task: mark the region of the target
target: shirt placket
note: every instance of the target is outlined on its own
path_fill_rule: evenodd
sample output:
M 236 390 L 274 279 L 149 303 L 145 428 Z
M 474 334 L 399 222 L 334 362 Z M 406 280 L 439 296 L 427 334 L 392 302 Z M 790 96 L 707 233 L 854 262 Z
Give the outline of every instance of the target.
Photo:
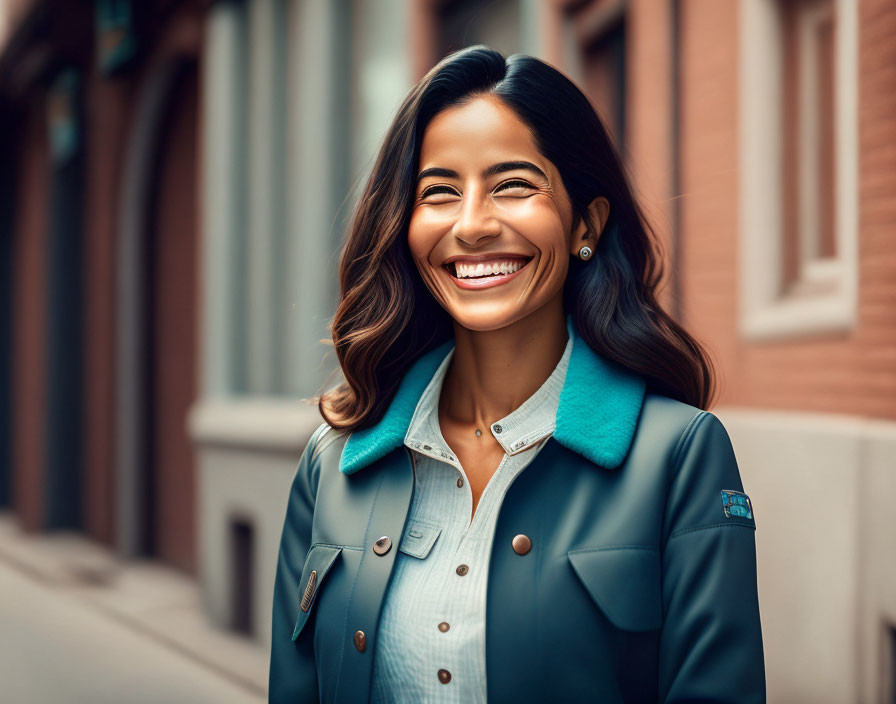
M 434 659 L 427 663 L 427 677 L 432 677 L 439 682 L 438 687 L 454 685 L 451 693 L 460 694 L 470 685 L 463 667 L 465 646 L 469 635 L 464 633 L 463 623 L 468 620 L 468 615 L 463 613 L 462 606 L 466 600 L 457 587 L 464 585 L 449 584 L 447 590 L 431 583 L 444 583 L 445 578 L 439 569 L 429 575 L 430 588 L 440 593 L 441 598 L 435 609 L 435 618 L 427 619 L 426 628 L 430 629 L 428 639 L 434 644 L 430 649 Z M 439 565 L 449 565 L 463 540 L 459 537 L 465 503 L 465 498 L 454 485 L 454 474 L 459 470 L 449 473 L 435 462 L 446 464 L 439 451 L 433 449 L 438 443 L 430 436 L 423 436 L 428 438 L 428 442 L 420 441 L 421 447 L 430 446 L 423 459 L 417 459 L 421 464 L 426 463 L 430 481 L 436 482 L 429 487 L 438 495 L 453 497 L 444 507 L 445 511 L 438 516 L 428 515 L 429 519 L 437 519 L 443 527 L 442 535 L 443 543 L 439 547 L 445 556 L 439 556 Z
M 472 505 L 472 493 L 464 471 L 458 460 L 442 441 L 440 430 L 434 426 L 431 415 L 408 440 L 408 444 L 425 459 L 415 457 L 414 463 L 427 462 L 432 479 L 439 485 L 434 487 L 436 494 L 454 496 L 443 515 L 428 517 L 444 525 L 443 536 L 450 538 L 443 560 L 446 569 L 452 569 L 447 588 L 442 591 L 442 602 L 436 612 L 441 615 L 428 624 L 436 640 L 435 661 L 430 666 L 441 685 L 450 685 L 454 679 L 454 690 L 463 692 L 465 701 L 473 701 L 470 678 L 474 675 L 463 667 L 468 660 L 463 653 L 482 636 L 471 629 L 479 628 L 476 617 L 477 599 L 481 599 L 476 590 L 481 587 L 476 574 L 471 578 L 469 563 L 473 562 L 470 549 L 476 536 L 467 531 Z M 446 575 L 433 573 L 431 579 L 444 580 Z M 464 562 L 462 556 L 466 553 L 469 557 Z
M 444 526 L 442 544 L 438 554 L 439 565 L 428 577 L 428 589 L 441 594 L 441 603 L 436 604 L 436 617 L 427 621 L 435 647 L 430 649 L 434 659 L 427 663 L 427 673 L 440 695 L 450 697 L 451 701 L 484 701 L 486 681 L 485 646 L 485 609 L 487 605 L 487 573 L 494 527 L 494 508 L 503 498 L 514 476 L 527 466 L 554 429 L 556 398 L 547 407 L 544 400 L 558 390 L 542 387 L 526 404 L 491 426 L 492 433 L 506 451 L 501 462 L 485 488 L 472 521 L 472 491 L 465 470 L 444 440 L 438 423 L 437 406 L 441 385 L 434 379 L 419 402 L 417 411 L 425 410 L 425 415 L 419 417 L 415 414 L 406 443 L 421 456 L 415 458 L 415 475 L 418 462 L 426 462 L 426 470 L 439 479 L 427 489 L 440 497 L 451 496 L 451 501 L 439 506 L 429 505 L 427 518 Z M 438 373 L 439 381 L 443 380 L 447 357 Z M 568 346 L 563 361 L 568 361 Z M 469 657 L 474 648 L 477 656 Z
M 443 632 L 446 637 L 446 663 L 450 661 L 454 669 L 446 664 L 444 668 L 462 680 L 457 683 L 464 696 L 464 702 L 484 702 L 477 685 L 484 684 L 484 669 L 472 672 L 468 667 L 482 667 L 484 653 L 472 660 L 469 656 L 470 649 L 484 642 L 484 615 L 478 612 L 484 605 L 483 589 L 485 585 L 482 565 L 488 562 L 482 558 L 481 552 L 484 548 L 480 531 L 480 522 L 468 523 L 472 504 L 472 493 L 465 481 L 463 495 L 457 494 L 453 504 L 451 534 L 457 536 L 450 552 L 451 559 L 445 562 L 445 569 L 451 572 L 440 577 L 448 580 L 448 587 L 445 591 L 445 602 L 442 606 L 444 621 L 448 626 Z

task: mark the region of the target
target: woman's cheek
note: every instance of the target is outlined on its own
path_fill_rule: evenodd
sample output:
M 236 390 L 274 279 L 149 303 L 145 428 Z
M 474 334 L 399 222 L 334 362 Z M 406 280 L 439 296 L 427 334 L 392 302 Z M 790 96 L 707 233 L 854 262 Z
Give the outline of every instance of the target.
M 436 300 L 440 301 L 444 298 L 441 294 L 441 284 L 434 266 L 429 264 L 428 257 L 430 250 L 423 252 L 415 252 L 412 247 L 412 255 L 418 272 L 424 284 Z
M 437 244 L 444 228 L 436 227 L 432 217 L 427 212 L 427 208 L 418 208 L 412 212 L 408 228 L 408 239 L 409 245 L 416 259 L 425 261 Z
M 538 211 L 541 206 L 537 201 L 537 197 L 532 196 L 528 197 L 497 197 L 493 199 L 493 203 L 498 211 L 516 216 L 529 216 L 533 213 Z

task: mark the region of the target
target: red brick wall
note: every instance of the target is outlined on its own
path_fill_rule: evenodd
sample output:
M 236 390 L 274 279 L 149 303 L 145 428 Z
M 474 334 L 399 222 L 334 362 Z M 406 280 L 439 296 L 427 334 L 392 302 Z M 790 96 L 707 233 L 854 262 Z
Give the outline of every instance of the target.
M 682 313 L 684 325 L 715 353 L 723 402 L 730 399 L 730 380 L 741 351 L 736 338 L 737 234 L 738 216 L 737 141 L 737 4 L 692 0 L 681 4 L 680 150 L 681 266 Z
M 684 274 L 685 324 L 712 348 L 721 364 L 719 403 L 770 408 L 820 411 L 896 418 L 896 239 L 893 235 L 896 217 L 896 112 L 893 108 L 896 91 L 896 7 L 884 0 L 869 0 L 860 5 L 859 36 L 859 301 L 857 326 L 852 331 L 784 341 L 745 343 L 737 335 L 737 228 L 738 20 L 736 3 L 692 0 L 682 3 L 683 69 L 682 121 Z
M 628 112 L 627 127 L 628 155 L 627 166 L 638 201 L 641 205 L 658 238 L 667 262 L 665 281 L 669 282 L 673 210 L 671 197 L 673 173 L 672 124 L 672 68 L 670 60 L 671 46 L 671 3 L 658 3 L 651 0 L 631 0 L 627 19 L 628 33 Z M 661 290 L 660 301 L 671 312 L 670 287 Z
M 30 531 L 42 529 L 45 518 L 44 485 L 46 406 L 46 376 L 47 219 L 46 196 L 49 186 L 49 162 L 44 105 L 43 100 L 33 100 L 21 114 L 16 202 L 17 221 L 14 229 L 12 272 L 12 409 L 11 418 L 12 472 L 12 504 L 24 529 Z

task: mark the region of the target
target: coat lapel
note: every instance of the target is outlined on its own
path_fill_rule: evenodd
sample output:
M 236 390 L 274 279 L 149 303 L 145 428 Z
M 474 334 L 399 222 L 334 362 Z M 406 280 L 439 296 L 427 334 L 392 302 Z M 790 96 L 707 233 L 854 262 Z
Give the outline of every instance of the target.
M 369 508 L 365 525 L 346 517 L 342 517 L 343 522 L 351 521 L 355 526 L 364 525 L 362 544 L 351 592 L 345 606 L 345 620 L 335 625 L 341 631 L 335 641 L 341 643 L 340 676 L 336 678 L 335 702 L 368 702 L 373 670 L 373 654 L 376 650 L 379 620 L 384 598 L 393 570 L 411 501 L 414 487 L 414 473 L 408 450 L 389 452 L 378 464 L 378 471 L 339 482 L 351 495 L 350 500 L 340 500 L 337 505 L 344 511 L 357 506 L 359 517 L 364 517 L 364 509 Z M 372 548 L 381 537 L 387 537 L 390 542 L 376 552 Z M 360 648 L 356 636 L 364 633 Z M 326 515 L 337 516 L 338 512 L 326 511 Z
M 559 400 L 554 437 L 559 443 L 603 467 L 613 470 L 621 465 L 631 445 L 643 401 L 646 386 L 643 378 L 599 355 L 578 335 L 571 317 L 567 314 L 567 328 L 573 342 L 566 379 Z M 405 374 L 394 397 L 382 419 L 371 427 L 352 433 L 347 440 L 340 461 L 340 470 L 347 476 L 376 461 L 402 445 L 419 399 L 438 366 L 455 344 L 452 338 L 419 358 Z

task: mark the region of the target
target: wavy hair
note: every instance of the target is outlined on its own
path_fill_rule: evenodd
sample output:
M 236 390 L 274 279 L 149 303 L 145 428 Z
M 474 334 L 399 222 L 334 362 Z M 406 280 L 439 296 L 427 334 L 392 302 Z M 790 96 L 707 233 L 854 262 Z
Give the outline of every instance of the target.
M 579 334 L 596 353 L 645 378 L 648 389 L 705 409 L 714 395 L 713 366 L 702 346 L 660 307 L 655 294 L 663 274 L 657 238 L 634 199 L 621 160 L 592 104 L 579 88 L 558 70 L 531 56 L 517 54 L 507 57 L 483 44 L 456 51 L 434 66 L 408 93 L 387 132 L 348 231 L 339 266 L 341 297 L 331 325 L 332 339 L 346 381 L 315 399 L 322 416 L 334 429 L 350 431 L 371 426 L 383 417 L 406 371 L 421 356 L 453 336 L 452 320 L 428 290 L 414 265 L 407 240 L 421 144 L 426 126 L 437 113 L 484 95 L 496 96 L 530 127 L 538 151 L 557 167 L 572 204 L 575 227 L 587 214 L 587 205 L 597 196 L 605 196 L 610 204 L 609 217 L 595 247 L 595 254 L 586 262 L 572 256 L 563 294 L 564 305 Z

